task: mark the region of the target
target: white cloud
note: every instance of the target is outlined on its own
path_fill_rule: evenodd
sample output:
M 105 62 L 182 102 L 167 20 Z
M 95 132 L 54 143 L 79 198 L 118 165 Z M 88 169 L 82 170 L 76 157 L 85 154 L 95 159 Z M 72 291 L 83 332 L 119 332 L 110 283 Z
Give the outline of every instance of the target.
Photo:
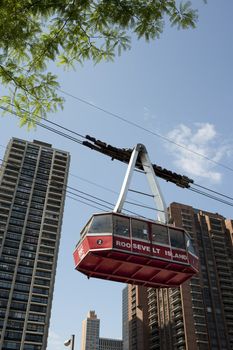
M 207 123 L 203 124 L 197 123 L 196 126 L 199 127 L 199 128 L 195 134 L 194 134 L 192 139 L 194 143 L 201 144 L 207 144 L 207 143 L 215 138 L 217 133 L 216 133 L 214 125 L 212 124 Z
M 174 158 L 174 164 L 187 175 L 195 179 L 200 178 L 204 179 L 204 178 L 213 183 L 217 183 L 221 182 L 222 176 L 221 172 L 216 169 L 216 164 L 207 160 L 207 159 L 190 152 L 186 149 L 189 149 L 195 152 L 213 160 L 216 162 L 220 162 L 228 156 L 230 151 L 230 147 L 220 140 L 213 124 L 207 123 L 195 123 L 193 130 L 189 127 L 183 124 L 178 125 L 175 129 L 171 130 L 166 136 L 172 141 L 185 147 L 184 149 L 173 144 L 167 144 Z
M 67 339 L 62 339 L 60 335 L 51 330 L 49 333 L 48 341 L 47 350 L 64 350 L 64 341 Z

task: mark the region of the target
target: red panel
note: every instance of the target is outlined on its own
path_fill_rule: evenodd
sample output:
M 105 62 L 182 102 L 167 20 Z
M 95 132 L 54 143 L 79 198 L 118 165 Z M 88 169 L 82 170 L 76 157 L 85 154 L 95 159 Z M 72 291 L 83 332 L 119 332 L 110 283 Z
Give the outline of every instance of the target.
M 170 279 L 169 283 L 172 284 L 179 285 L 183 283 L 185 281 L 191 277 L 192 277 L 193 274 L 191 273 L 179 273 L 174 276 L 174 277 Z
M 131 262 L 132 263 L 142 265 L 146 265 L 150 259 L 148 259 L 148 257 L 140 255 L 141 254 L 126 254 L 128 255 L 127 257 L 127 261 Z
M 73 255 L 75 262 L 75 266 L 84 258 L 89 249 L 89 245 L 86 237 L 81 243 L 79 243 L 75 250 L 74 254 Z
M 199 269 L 199 259 L 193 255 L 189 253 L 188 252 L 188 256 L 190 264 L 198 271 Z
M 175 276 L 176 276 L 177 273 L 173 271 L 164 269 L 161 269 L 159 273 L 154 276 L 151 281 L 153 284 L 154 280 L 156 283 L 160 283 L 161 285 L 169 283 L 169 280 Z
M 91 250 L 92 249 L 111 249 L 112 247 L 112 236 L 110 235 L 94 235 L 92 236 L 87 236 L 88 242 Z
M 88 236 L 79 244 L 74 253 L 76 269 L 88 276 L 97 278 L 126 283 L 132 283 L 138 285 L 143 285 L 149 287 L 173 287 L 178 286 L 191 277 L 197 272 L 198 260 L 195 256 L 189 254 L 188 259 L 185 251 L 177 249 L 172 251 L 167 247 L 156 245 L 151 246 L 144 242 L 139 242 L 135 239 L 131 244 L 130 240 L 124 237 L 115 237 L 112 242 L 112 236 Z M 170 258 L 173 253 L 174 259 Z

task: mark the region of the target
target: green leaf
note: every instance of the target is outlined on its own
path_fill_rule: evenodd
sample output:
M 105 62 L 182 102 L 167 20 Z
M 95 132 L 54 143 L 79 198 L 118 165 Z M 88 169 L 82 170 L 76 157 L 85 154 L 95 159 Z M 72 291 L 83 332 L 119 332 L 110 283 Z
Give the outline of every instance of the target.
M 191 1 L 181 2 L 178 7 L 176 0 L 103 0 L 99 1 L 89 0 L 74 1 L 64 0 L 51 1 L 43 0 L 39 1 L 27 0 L 7 0 L 1 2 L 0 11 L 0 32 L 4 34 L 0 35 L 0 82 L 7 90 L 7 96 L 1 97 L 0 104 L 11 110 L 14 107 L 21 119 L 20 126 L 35 127 L 35 121 L 51 112 L 63 107 L 64 100 L 58 94 L 58 86 L 57 77 L 48 72 L 47 66 L 51 61 L 64 68 L 75 68 L 75 65 L 83 64 L 86 60 L 91 60 L 96 64 L 102 61 L 113 61 L 116 54 L 121 55 L 123 51 L 130 49 L 131 38 L 134 34 L 139 39 L 150 41 L 160 37 L 164 29 L 165 19 L 169 18 L 170 25 L 185 29 L 195 27 L 197 20 L 197 13 L 192 7 Z

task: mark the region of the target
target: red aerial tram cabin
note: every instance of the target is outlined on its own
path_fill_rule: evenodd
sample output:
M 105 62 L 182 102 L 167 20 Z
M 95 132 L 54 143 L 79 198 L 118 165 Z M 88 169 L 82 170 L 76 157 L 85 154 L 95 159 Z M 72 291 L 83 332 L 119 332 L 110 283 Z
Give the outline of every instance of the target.
M 145 147 L 141 144 L 137 144 L 132 153 L 126 174 L 118 200 L 113 212 L 97 214 L 93 215 L 81 232 L 81 237 L 74 251 L 75 269 L 90 277 L 93 277 L 108 280 L 152 287 L 175 287 L 180 285 L 198 272 L 198 258 L 193 248 L 189 234 L 182 228 L 178 228 L 168 224 L 168 216 L 166 206 Z M 158 221 L 125 215 L 121 213 L 135 165 L 141 160 L 141 165 L 147 178 L 158 212 Z
M 81 233 L 81 238 L 75 249 L 74 255 L 75 265 L 76 269 L 89 277 L 94 277 L 109 280 L 153 287 L 173 287 L 178 286 L 198 272 L 198 258 L 193 249 L 189 235 L 183 229 L 161 224 L 156 222 L 127 216 L 115 213 L 94 214 Z

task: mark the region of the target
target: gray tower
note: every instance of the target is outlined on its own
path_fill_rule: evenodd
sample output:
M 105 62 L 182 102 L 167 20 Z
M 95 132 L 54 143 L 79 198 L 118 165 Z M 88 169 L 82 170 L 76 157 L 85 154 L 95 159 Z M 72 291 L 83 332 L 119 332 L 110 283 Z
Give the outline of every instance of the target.
M 46 350 L 56 268 L 65 196 L 70 157 L 67 152 L 53 149 L 51 145 L 37 141 L 29 142 L 14 138 L 8 144 L 0 172 L 0 336 L 0 349 L 31 350 Z
M 82 321 L 82 341 L 81 350 L 99 350 L 99 339 L 100 325 L 100 321 L 95 313 L 95 311 L 89 311 L 89 312 L 86 319 Z
M 123 289 L 122 294 L 122 332 L 123 346 L 123 350 L 129 350 L 129 331 L 128 312 L 128 285 Z

